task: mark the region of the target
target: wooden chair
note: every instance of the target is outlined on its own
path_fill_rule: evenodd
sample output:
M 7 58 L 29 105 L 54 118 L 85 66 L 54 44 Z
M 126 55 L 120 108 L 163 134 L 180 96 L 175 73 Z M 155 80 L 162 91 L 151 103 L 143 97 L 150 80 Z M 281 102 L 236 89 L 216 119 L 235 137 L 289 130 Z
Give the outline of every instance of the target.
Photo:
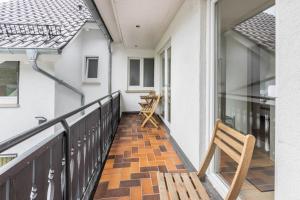
M 145 118 L 141 126 L 142 127 L 146 126 L 145 125 L 148 121 L 150 122 L 157 128 L 159 123 L 158 123 L 154 117 L 154 114 L 156 109 L 158 105 L 160 100 L 160 96 L 159 95 L 155 97 L 150 106 L 147 106 L 141 109 L 141 112 Z
M 153 98 L 152 100 L 152 97 L 155 97 L 156 96 L 156 92 L 154 91 L 150 91 L 148 95 L 146 96 L 141 96 L 141 100 L 144 100 L 138 103 L 140 106 L 142 110 L 143 108 L 151 106 Z M 140 111 L 139 116 L 141 113 Z M 149 98 L 146 98 L 147 97 Z
M 229 189 L 229 191 L 225 199 L 228 200 L 235 200 L 238 196 L 242 185 L 246 177 L 251 160 L 255 143 L 255 137 L 252 135 L 244 135 L 224 124 L 219 120 L 218 120 L 215 127 L 213 136 L 209 148 L 208 152 L 202 164 L 199 172 L 183 173 L 158 173 L 158 183 L 160 194 L 160 198 L 161 200 L 198 199 L 208 200 L 209 197 L 199 178 L 203 178 L 217 147 L 233 159 L 238 165 L 235 175 Z

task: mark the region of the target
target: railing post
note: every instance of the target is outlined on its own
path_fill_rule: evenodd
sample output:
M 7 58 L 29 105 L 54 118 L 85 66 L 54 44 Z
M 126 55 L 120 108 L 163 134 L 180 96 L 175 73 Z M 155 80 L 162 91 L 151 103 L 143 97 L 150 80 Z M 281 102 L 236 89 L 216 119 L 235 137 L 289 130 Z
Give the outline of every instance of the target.
M 100 120 L 99 124 L 100 128 L 99 129 L 100 133 L 99 134 L 100 140 L 99 145 L 100 143 L 100 157 L 101 165 L 102 167 L 103 159 L 103 137 L 102 122 L 102 105 L 101 101 L 98 101 L 99 107 L 99 122 Z
M 121 112 L 121 107 L 120 96 L 121 94 L 119 90 L 118 95 L 118 123 L 120 122 L 121 116 L 120 118 Z
M 70 157 L 70 153 L 69 149 L 70 145 L 70 127 L 67 122 L 66 119 L 62 119 L 61 123 L 65 130 L 63 135 L 65 139 L 64 149 L 65 153 L 65 170 L 66 168 L 65 175 L 65 190 L 64 192 L 65 200 L 69 200 L 71 195 L 70 192 Z
M 110 137 L 111 141 L 111 144 L 113 142 L 113 140 L 112 142 L 114 134 L 113 125 L 113 120 L 114 116 L 112 115 L 114 115 L 113 110 L 113 97 L 111 93 L 110 97 L 111 97 L 110 103 L 111 109 L 111 137 L 110 135 L 111 139 Z

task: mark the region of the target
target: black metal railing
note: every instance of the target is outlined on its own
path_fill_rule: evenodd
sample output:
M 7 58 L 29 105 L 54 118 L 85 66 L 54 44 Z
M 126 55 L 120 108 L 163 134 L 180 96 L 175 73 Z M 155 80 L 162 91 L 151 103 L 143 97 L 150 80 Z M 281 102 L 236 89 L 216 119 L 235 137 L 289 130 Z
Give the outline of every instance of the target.
M 90 103 L 62 116 L 49 121 L 39 126 L 14 137 L 6 141 L 0 143 L 0 153 L 44 131 L 57 125 L 61 124 L 63 128 L 47 137 L 41 142 L 0 168 L 0 199 L 6 200 L 33 199 L 61 200 L 62 199 L 70 200 L 77 199 L 89 199 L 98 177 L 104 165 L 106 158 L 120 119 L 120 92 L 116 92 L 112 94 Z M 72 123 L 68 123 L 67 119 L 87 109 L 93 109 Z

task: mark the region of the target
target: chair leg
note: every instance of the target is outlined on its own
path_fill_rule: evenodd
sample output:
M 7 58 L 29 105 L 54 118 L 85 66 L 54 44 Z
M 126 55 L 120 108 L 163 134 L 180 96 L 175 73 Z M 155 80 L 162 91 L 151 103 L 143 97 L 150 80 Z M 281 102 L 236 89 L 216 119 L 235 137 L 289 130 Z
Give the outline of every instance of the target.
M 151 117 L 153 121 L 157 124 L 159 124 L 157 120 L 156 120 L 154 115 L 151 116 L 153 117 Z
M 150 117 L 149 121 L 150 119 L 150 121 L 153 125 L 154 126 L 156 127 L 154 128 L 158 128 L 158 126 L 155 122 L 155 120 L 154 122 L 152 117 Z
M 150 118 L 150 116 L 149 116 L 145 113 L 143 113 L 146 118 L 144 120 L 141 126 L 142 127 L 144 127 L 147 122 Z
M 153 125 L 154 126 L 157 128 L 158 128 L 158 126 L 153 119 L 153 116 L 151 114 L 147 115 L 146 113 L 143 113 L 146 118 L 143 122 L 141 126 L 142 127 L 144 127 L 147 122 L 150 121 Z

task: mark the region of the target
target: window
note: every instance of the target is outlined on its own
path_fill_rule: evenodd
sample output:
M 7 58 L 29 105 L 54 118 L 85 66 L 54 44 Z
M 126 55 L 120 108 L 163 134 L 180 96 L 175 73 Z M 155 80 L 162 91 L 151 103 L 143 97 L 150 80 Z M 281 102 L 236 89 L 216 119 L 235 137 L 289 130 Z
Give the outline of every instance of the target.
M 153 87 L 154 85 L 154 59 L 152 59 L 146 58 L 148 59 L 144 59 L 144 87 Z
M 4 107 L 8 106 L 14 106 L 18 105 L 18 98 L 19 90 L 18 92 L 19 72 L 19 62 L 15 61 L 7 61 L 0 64 L 0 106 Z
M 85 57 L 84 68 L 84 75 L 83 80 L 84 82 L 93 83 L 98 83 L 100 82 L 99 77 L 99 58 L 94 56 L 95 57 L 89 56 L 91 57 Z
M 128 89 L 136 90 L 151 89 L 154 87 L 154 58 L 129 58 L 128 67 Z

